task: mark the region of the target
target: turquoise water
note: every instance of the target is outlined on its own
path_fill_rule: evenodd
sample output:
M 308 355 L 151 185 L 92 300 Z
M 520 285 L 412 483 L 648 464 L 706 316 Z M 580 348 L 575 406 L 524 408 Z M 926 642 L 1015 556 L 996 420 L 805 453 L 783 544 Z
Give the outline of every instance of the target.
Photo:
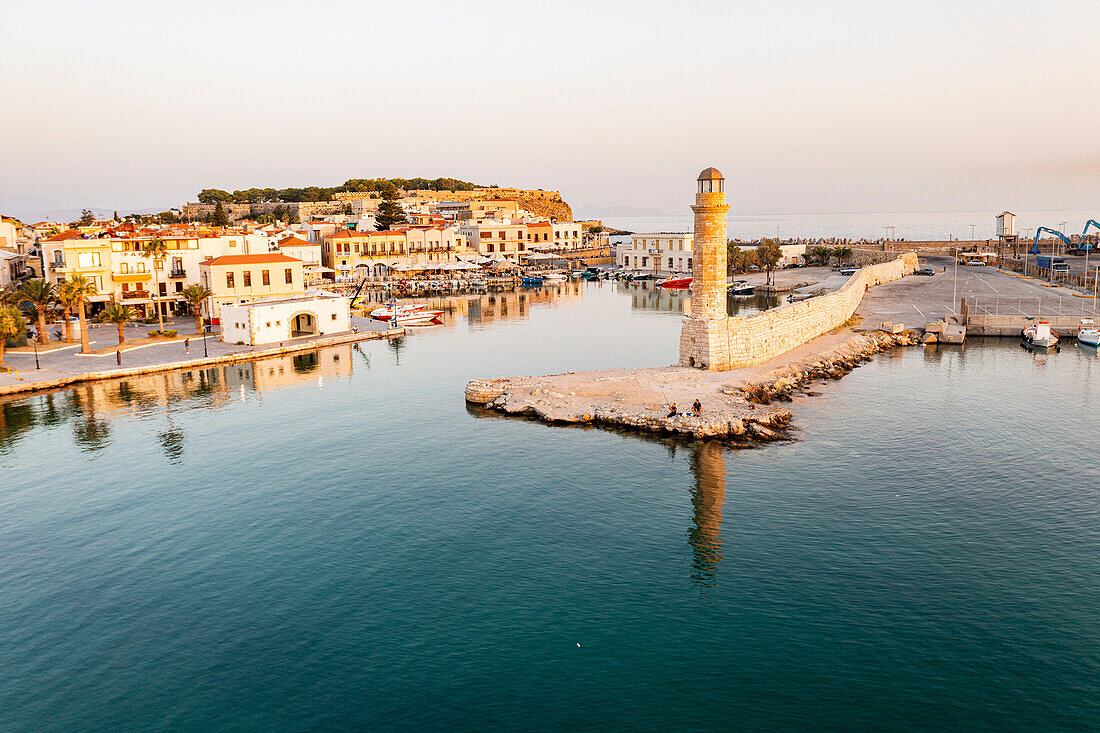
M 674 302 L 607 283 L 452 306 L 447 325 L 393 343 L 372 342 L 279 360 L 89 385 L 2 403 L 0 430 L 0 730 L 211 729 L 759 728 L 1088 729 L 1100 718 L 1100 474 L 1096 462 L 1099 358 L 1075 345 L 1050 355 L 1032 355 L 1007 339 L 942 350 L 904 349 L 885 354 L 794 406 L 797 442 L 746 450 L 479 415 L 465 407 L 461 390 L 469 377 L 670 363 L 680 320 Z

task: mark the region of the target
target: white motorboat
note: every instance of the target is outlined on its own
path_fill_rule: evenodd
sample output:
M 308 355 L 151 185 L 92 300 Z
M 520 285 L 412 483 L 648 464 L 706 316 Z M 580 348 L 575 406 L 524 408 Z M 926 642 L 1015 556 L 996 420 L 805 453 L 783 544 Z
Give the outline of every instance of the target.
M 1086 318 L 1081 320 L 1081 324 L 1077 333 L 1077 338 L 1080 343 L 1090 346 L 1100 346 L 1100 332 L 1091 318 Z
M 391 303 L 386 306 L 374 309 L 370 312 L 370 316 L 378 320 L 387 321 L 392 319 L 396 313 L 399 319 L 403 319 L 413 314 L 424 310 L 425 305 L 396 305 Z
M 394 322 L 397 326 L 414 325 L 423 325 L 440 322 L 440 318 L 443 314 L 442 311 L 426 310 L 418 310 L 405 315 L 399 314 Z
M 1028 345 L 1039 348 L 1045 348 L 1053 346 L 1057 344 L 1059 340 L 1057 333 L 1051 328 L 1048 321 L 1040 321 L 1023 329 L 1021 334 L 1022 338 Z
M 549 282 L 559 282 L 564 281 L 568 278 L 565 274 L 558 272 L 549 272 L 541 275 L 542 279 Z
M 754 294 L 754 286 L 746 281 L 742 280 L 738 280 L 727 284 L 727 290 L 730 294 L 738 296 L 749 296 Z

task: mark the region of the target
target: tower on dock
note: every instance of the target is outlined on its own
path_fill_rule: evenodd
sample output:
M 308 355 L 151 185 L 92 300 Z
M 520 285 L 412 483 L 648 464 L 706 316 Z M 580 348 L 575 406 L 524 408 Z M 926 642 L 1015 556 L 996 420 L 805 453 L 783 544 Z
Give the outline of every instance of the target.
M 729 209 L 724 190 L 724 178 L 719 170 L 709 166 L 698 175 L 695 203 L 692 207 L 694 214 L 694 230 L 691 297 L 691 315 L 684 320 L 681 336 L 679 365 L 707 369 L 721 368 L 728 360 L 728 354 L 721 353 L 724 340 L 717 337 L 727 317 L 726 257 L 727 247 L 726 215 Z

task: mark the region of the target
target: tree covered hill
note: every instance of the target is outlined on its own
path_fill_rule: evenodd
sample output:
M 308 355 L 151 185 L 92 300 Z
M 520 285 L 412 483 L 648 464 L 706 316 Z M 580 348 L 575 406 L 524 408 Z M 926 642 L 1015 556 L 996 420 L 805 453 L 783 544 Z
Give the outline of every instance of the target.
M 426 179 L 422 178 L 377 178 L 375 179 L 350 179 L 340 186 L 332 187 L 322 187 L 312 186 L 301 188 L 253 188 L 230 192 L 218 189 L 205 189 L 198 194 L 198 202 L 206 204 L 222 203 L 304 202 L 327 201 L 332 200 L 337 192 L 380 192 L 390 185 L 403 190 L 432 190 L 467 191 L 484 186 L 451 178 Z

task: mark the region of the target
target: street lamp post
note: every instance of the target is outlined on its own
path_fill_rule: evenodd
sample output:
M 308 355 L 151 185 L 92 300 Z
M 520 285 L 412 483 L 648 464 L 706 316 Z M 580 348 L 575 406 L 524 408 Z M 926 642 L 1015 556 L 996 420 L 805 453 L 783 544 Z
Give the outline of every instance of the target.
M 957 284 L 958 262 L 958 245 L 954 249 L 954 257 L 955 261 L 954 266 L 953 291 L 952 306 L 952 313 L 958 313 L 955 309 L 957 300 Z
M 36 370 L 40 370 L 39 357 L 37 347 L 37 338 L 31 342 L 34 350 L 36 366 Z

